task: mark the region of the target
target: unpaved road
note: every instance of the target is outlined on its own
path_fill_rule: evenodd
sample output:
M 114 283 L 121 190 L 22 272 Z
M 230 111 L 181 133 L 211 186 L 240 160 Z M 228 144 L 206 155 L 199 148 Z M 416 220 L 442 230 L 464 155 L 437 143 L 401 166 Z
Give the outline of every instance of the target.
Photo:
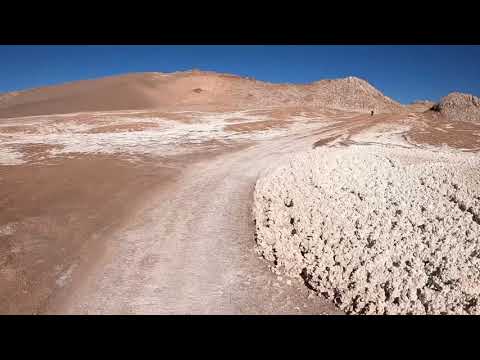
M 20 312 L 29 312 L 32 307 L 37 313 L 78 314 L 308 314 L 339 313 L 333 304 L 313 294 L 303 282 L 278 277 L 269 270 L 269 264 L 254 252 L 254 226 L 251 208 L 255 183 L 261 172 L 279 164 L 285 156 L 333 141 L 344 143 L 359 141 L 357 134 L 377 124 L 402 122 L 406 116 L 347 116 L 308 122 L 283 133 L 268 137 L 253 137 L 254 133 L 237 138 L 235 145 L 218 145 L 220 150 L 188 160 L 174 160 L 169 178 L 158 176 L 158 186 L 150 185 L 160 171 L 147 169 L 135 173 L 142 176 L 133 183 L 130 179 L 123 192 L 135 191 L 142 187 L 148 188 L 148 198 L 135 205 L 125 196 L 125 206 L 115 203 L 116 207 L 128 209 L 129 216 L 111 231 L 94 233 L 57 273 L 56 283 L 40 306 L 33 304 Z M 106 140 L 72 132 L 64 136 L 69 151 L 108 149 L 117 151 L 113 144 L 121 149 L 144 150 L 143 146 L 154 154 L 163 149 L 162 135 L 146 132 L 120 134 L 121 139 L 109 136 Z M 189 128 L 185 130 L 187 142 L 197 141 L 205 133 Z M 32 296 L 22 290 L 12 301 L 21 301 Z M 20 145 L 38 139 L 32 134 L 30 138 L 22 136 L 17 141 Z M 51 139 L 63 143 L 64 139 L 57 134 L 37 140 Z M 79 147 L 70 148 L 72 137 L 79 144 L 88 143 Z M 32 285 L 44 286 L 32 276 Z M 33 251 L 37 248 L 27 246 L 25 251 Z M 68 231 L 61 238 L 68 242 Z M 12 312 L 18 312 L 15 307 L 7 307 Z M 88 213 L 95 214 L 97 209 L 92 208 Z
M 113 236 L 101 261 L 81 280 L 65 289 L 45 312 L 49 313 L 102 314 L 134 313 L 139 314 L 304 314 L 337 313 L 333 305 L 316 296 L 309 296 L 310 292 L 303 283 L 279 279 L 269 271 L 267 264 L 254 252 L 254 226 L 251 213 L 252 195 L 255 182 L 260 172 L 280 161 L 283 156 L 294 151 L 310 149 L 319 135 L 305 136 L 305 132 L 275 140 L 271 140 L 210 159 L 201 161 L 187 168 L 176 181 L 165 187 L 148 201 L 148 205 L 139 210 L 127 225 Z

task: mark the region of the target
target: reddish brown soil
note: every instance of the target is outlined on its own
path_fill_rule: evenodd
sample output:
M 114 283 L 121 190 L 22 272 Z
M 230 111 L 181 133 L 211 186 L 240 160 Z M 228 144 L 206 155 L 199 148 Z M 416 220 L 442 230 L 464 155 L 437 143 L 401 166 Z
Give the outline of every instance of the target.
M 227 131 L 232 131 L 244 133 L 244 132 L 261 131 L 267 130 L 275 128 L 286 128 L 292 124 L 288 121 L 268 120 L 264 121 L 246 122 L 245 123 L 229 124 L 223 128 Z
M 421 121 L 417 121 L 412 129 L 408 134 L 409 140 L 420 144 L 425 144 L 437 146 L 445 144 L 450 147 L 471 150 L 480 148 L 480 123 L 456 121 L 449 121 L 441 116 L 433 113 L 425 113 L 422 117 Z
M 97 111 L 159 109 L 166 111 L 171 109 L 219 111 L 233 109 L 256 109 L 268 107 L 292 107 L 301 108 L 305 106 L 351 108 L 356 108 L 359 98 L 366 101 L 362 108 L 375 104 L 399 111 L 402 107 L 377 91 L 367 83 L 359 79 L 343 79 L 319 81 L 311 84 L 273 84 L 229 75 L 210 72 L 192 71 L 168 74 L 150 73 L 136 73 L 75 82 L 21 91 L 14 93 L 0 94 L 0 118 L 8 118 L 25 116 L 73 113 Z M 281 109 L 278 118 L 284 118 Z M 368 88 L 368 91 L 356 91 Z
M 313 149 L 314 148 L 318 147 L 323 146 L 333 141 L 341 136 L 342 135 L 333 135 L 335 136 L 328 137 L 315 142 L 313 145 Z
M 158 123 L 146 122 L 135 122 L 137 123 L 132 123 L 117 125 L 109 125 L 93 128 L 85 133 L 110 133 L 119 132 L 142 131 L 144 130 L 158 127 Z
M 60 285 L 56 282 L 71 264 L 78 263 L 79 267 L 87 265 L 78 260 L 97 259 L 102 249 L 102 238 L 123 221 L 135 208 L 137 201 L 154 189 L 169 181 L 173 180 L 177 170 L 156 165 L 139 164 L 135 165 L 115 158 L 95 156 L 87 156 L 80 158 L 66 160 L 58 159 L 51 165 L 41 165 L 0 166 L 0 227 L 13 223 L 15 232 L 0 237 L 0 313 L 7 314 L 39 313 L 49 302 L 51 296 Z
M 59 150 L 63 147 L 59 145 L 54 145 L 39 143 L 30 143 L 28 144 L 24 144 L 20 146 L 17 146 L 19 151 L 21 151 L 23 155 L 23 159 L 28 162 L 35 162 L 44 161 L 45 157 L 49 151 L 55 150 Z M 46 163 L 42 163 L 42 165 L 44 164 Z
M 8 134 L 11 133 L 19 133 L 34 134 L 38 133 L 38 131 L 35 127 L 31 126 L 16 125 L 12 126 L 6 126 L 0 127 L 0 133 Z

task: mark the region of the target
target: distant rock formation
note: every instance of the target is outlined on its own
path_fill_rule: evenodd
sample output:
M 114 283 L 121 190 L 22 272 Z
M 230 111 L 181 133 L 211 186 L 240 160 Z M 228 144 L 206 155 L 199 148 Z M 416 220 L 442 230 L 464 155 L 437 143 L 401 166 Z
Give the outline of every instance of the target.
M 366 81 L 356 77 L 346 77 L 348 78 L 333 80 L 323 80 L 313 83 L 314 90 L 313 95 L 314 101 L 317 106 L 324 106 L 337 109 L 355 111 L 368 112 L 372 110 L 376 112 L 397 112 L 402 111 L 402 106 L 397 102 L 386 96 Z
M 440 102 L 432 106 L 431 110 L 439 113 L 451 120 L 480 122 L 480 98 L 470 94 L 461 93 L 457 92 L 453 92 L 442 98 Z

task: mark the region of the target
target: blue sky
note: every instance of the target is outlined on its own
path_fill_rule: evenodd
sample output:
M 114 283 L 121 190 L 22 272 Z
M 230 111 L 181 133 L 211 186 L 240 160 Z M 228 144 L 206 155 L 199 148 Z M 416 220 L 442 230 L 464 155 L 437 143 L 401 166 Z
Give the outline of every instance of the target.
M 321 45 L 303 46 L 274 46 L 270 45 L 242 46 L 238 45 L 226 46 L 187 45 L 175 46 L 105 46 L 101 45 L 89 46 L 0 46 L 0 93 L 72 81 L 132 72 L 154 71 L 167 72 L 193 69 L 208 70 L 231 73 L 272 82 L 305 83 L 327 78 L 357 76 L 365 79 L 387 95 L 400 102 L 406 103 L 419 99 L 437 100 L 453 91 L 467 92 L 480 96 L 480 46 L 426 46 L 422 45 L 408 46 L 325 46 Z

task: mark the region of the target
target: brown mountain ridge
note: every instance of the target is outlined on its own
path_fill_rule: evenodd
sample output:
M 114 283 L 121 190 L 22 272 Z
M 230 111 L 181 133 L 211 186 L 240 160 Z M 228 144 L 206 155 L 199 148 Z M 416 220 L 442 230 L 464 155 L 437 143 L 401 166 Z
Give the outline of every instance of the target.
M 229 74 L 193 70 L 184 72 L 164 73 L 153 72 L 145 73 L 135 73 L 89 80 L 85 80 L 9 93 L 0 94 L 0 118 L 81 112 L 86 111 L 105 111 L 147 109 L 185 109 L 208 110 L 241 109 L 272 107 L 289 107 L 294 106 L 338 109 L 339 110 L 366 112 L 372 111 L 390 113 L 401 111 L 403 106 L 386 96 L 366 81 L 355 77 L 330 80 L 322 80 L 307 84 L 275 84 Z

